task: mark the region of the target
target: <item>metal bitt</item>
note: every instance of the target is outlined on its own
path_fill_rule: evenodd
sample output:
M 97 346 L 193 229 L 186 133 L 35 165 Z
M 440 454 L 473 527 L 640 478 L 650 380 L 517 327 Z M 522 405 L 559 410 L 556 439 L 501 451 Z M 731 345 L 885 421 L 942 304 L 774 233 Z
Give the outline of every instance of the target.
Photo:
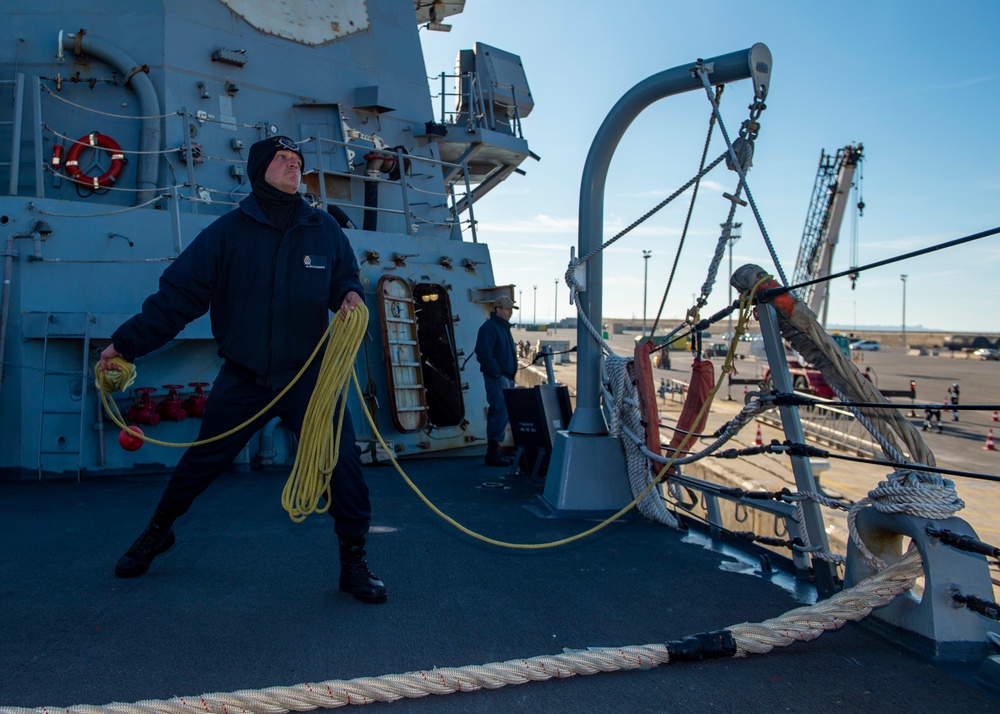
M 603 262 L 599 249 L 602 241 L 604 190 L 610 163 L 617 145 L 631 123 L 646 107 L 663 98 L 689 91 L 703 89 L 695 70 L 704 67 L 712 84 L 718 85 L 746 79 L 753 79 L 755 97 L 765 99 L 770 84 L 771 54 L 766 45 L 758 43 L 750 48 L 706 60 L 700 60 L 655 74 L 640 82 L 622 96 L 609 113 L 594 138 L 582 173 L 579 215 L 579 255 L 587 258 L 579 307 L 596 330 L 602 326 Z M 595 443 L 610 438 L 601 403 L 602 354 L 582 319 L 578 327 L 577 405 L 561 448 L 557 445 L 549 468 L 545 498 L 549 496 L 549 485 L 560 477 L 559 497 L 575 488 L 568 482 L 582 466 L 601 471 L 601 478 L 589 479 L 589 483 L 605 483 L 623 477 L 626 471 L 623 457 L 617 457 L 611 462 L 602 459 L 616 450 Z M 608 485 L 606 496 L 587 499 L 588 503 L 605 501 L 606 509 L 624 505 L 616 503 L 618 490 Z M 571 462 L 577 465 L 575 469 L 568 467 Z
M 859 535 L 875 556 L 890 564 L 898 562 L 909 545 L 918 548 L 923 563 L 924 587 L 919 597 L 910 592 L 903 593 L 865 619 L 864 626 L 877 632 L 925 657 L 941 662 L 981 662 L 988 658 L 979 676 L 988 675 L 991 686 L 996 687 L 1000 665 L 989 644 L 989 635 L 996 636 L 1000 628 L 996 621 L 964 610 L 957 605 L 955 595 L 993 601 L 993 589 L 988 562 L 980 552 L 959 550 L 940 535 L 945 530 L 960 538 L 977 540 L 976 532 L 966 521 L 956 517 L 933 520 L 901 513 L 883 514 L 869 506 L 859 511 L 856 523 Z M 851 539 L 849 545 L 844 587 L 851 587 L 876 573 Z
M 790 393 L 794 390 L 774 307 L 769 304 L 759 304 L 757 308 L 762 338 L 767 356 L 772 380 L 775 391 L 781 393 Z M 810 499 L 801 502 L 806 532 L 813 547 L 825 552 L 830 550 L 819 505 Z M 798 492 L 814 492 L 818 490 L 809 458 L 804 456 L 790 456 Z M 805 438 L 798 412 L 797 407 L 783 405 L 778 408 L 786 438 L 793 443 L 805 444 Z M 813 569 L 817 591 L 826 598 L 837 591 L 833 566 L 828 562 L 813 558 Z

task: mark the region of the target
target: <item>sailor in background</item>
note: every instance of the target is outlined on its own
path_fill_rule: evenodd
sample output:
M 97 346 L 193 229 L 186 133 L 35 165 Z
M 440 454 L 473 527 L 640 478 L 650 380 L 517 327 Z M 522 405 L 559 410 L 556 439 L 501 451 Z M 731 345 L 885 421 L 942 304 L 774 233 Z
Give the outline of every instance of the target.
M 959 385 L 956 381 L 948 390 L 949 403 L 953 405 L 959 405 L 960 390 Z M 959 421 L 959 410 L 952 410 L 952 417 L 954 421 Z
M 494 309 L 489 318 L 479 329 L 475 351 L 484 379 L 488 405 L 487 420 L 487 437 L 488 441 L 485 464 L 495 466 L 511 466 L 512 460 L 502 455 L 499 450 L 508 422 L 508 415 L 502 390 L 515 387 L 514 380 L 517 369 L 517 360 L 514 341 L 511 335 L 511 318 L 514 310 L 518 308 L 509 296 L 501 296 L 494 301 Z
M 115 356 L 131 362 L 167 344 L 190 322 L 210 311 L 212 332 L 224 361 L 206 403 L 198 441 L 224 433 L 260 412 L 297 375 L 326 331 L 332 310 L 342 319 L 363 301 L 357 260 L 347 237 L 329 214 L 311 207 L 298 194 L 304 158 L 297 144 L 279 135 L 257 142 L 250 147 L 247 170 L 253 191 L 233 210 L 209 224 L 161 275 L 158 291 L 145 300 L 140 313 L 125 322 L 112 334 L 112 343 L 101 352 L 100 369 L 118 369 Z M 174 523 L 231 463 L 256 431 L 277 416 L 298 436 L 322 361 L 318 359 L 283 398 L 248 427 L 218 441 L 189 448 L 179 460 L 148 526 L 116 564 L 115 573 L 122 578 L 144 575 L 154 558 L 175 544 Z M 367 568 L 365 545 L 372 511 L 349 412 L 344 411 L 338 463 L 332 474 L 330 511 L 340 546 L 340 589 L 367 603 L 386 602 L 386 586 Z
M 939 406 L 934 404 L 926 404 L 924 411 L 925 415 L 922 430 L 926 431 L 931 430 L 935 427 L 939 433 L 943 433 L 943 428 L 941 422 L 941 410 Z

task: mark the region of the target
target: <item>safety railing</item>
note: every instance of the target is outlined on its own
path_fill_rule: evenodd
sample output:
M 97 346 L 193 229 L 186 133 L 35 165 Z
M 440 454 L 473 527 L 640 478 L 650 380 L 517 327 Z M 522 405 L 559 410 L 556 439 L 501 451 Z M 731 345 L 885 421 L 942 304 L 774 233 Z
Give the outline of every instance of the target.
M 475 219 L 472 207 L 470 174 L 466 163 L 454 163 L 408 153 L 400 149 L 377 149 L 368 143 L 311 137 L 299 137 L 304 153 L 316 152 L 317 195 L 309 196 L 317 206 L 356 209 L 394 217 L 407 235 L 413 235 L 422 226 L 431 226 L 461 233 L 467 230 L 472 241 L 478 242 Z M 196 167 L 207 162 L 221 162 L 241 167 L 245 159 L 210 155 L 196 142 L 186 141 L 179 145 L 149 152 L 122 150 L 127 158 L 139 161 L 168 161 L 168 176 L 176 177 L 173 185 L 157 185 L 151 189 L 158 198 L 169 197 L 171 204 L 184 203 L 186 212 L 197 213 L 208 205 L 235 205 L 249 192 L 244 179 L 237 187 L 216 185 L 199 177 Z M 69 136 L 46 124 L 45 94 L 53 94 L 38 76 L 26 84 L 22 74 L 17 79 L 0 84 L 12 86 L 15 100 L 11 123 L 9 194 L 18 195 L 26 187 L 19 187 L 19 169 L 23 169 L 21 151 L 21 129 L 27 110 L 24 99 L 25 93 L 37 116 L 33 146 L 34 180 L 33 195 L 41 198 L 69 179 L 58 165 L 51 165 L 45 150 L 44 131 L 50 133 L 54 143 L 72 145 L 79 137 Z M 347 162 L 345 170 L 332 170 L 325 167 L 324 154 L 343 150 L 347 156 L 375 153 L 391 158 L 401 170 L 396 180 L 364 173 L 364 163 Z M 182 107 L 159 117 L 168 123 L 165 136 L 187 136 L 186 124 L 193 120 L 202 123 L 221 121 L 201 112 L 192 114 Z M 363 188 L 358 188 L 358 183 L 392 187 L 400 193 L 388 196 L 378 205 L 365 205 Z M 349 198 L 340 200 L 326 194 L 326 177 L 338 177 L 350 182 Z M 436 191 L 412 179 L 447 175 L 458 177 Z M 135 195 L 138 189 L 112 185 L 100 189 L 116 196 Z M 257 131 L 260 136 L 267 136 L 267 127 L 262 124 L 240 124 L 243 128 Z M 89 108 L 67 102 L 66 111 L 95 112 Z M 109 115 L 120 121 L 142 121 L 144 117 Z M 227 174 L 233 178 L 241 174 L 234 167 Z M 181 124 L 177 128 L 169 124 L 173 119 Z M 443 213 L 448 217 L 443 220 L 434 217 Z M 72 123 L 58 118 L 60 125 Z M 158 181 L 162 172 L 155 171 Z
M 855 418 L 854 414 L 843 408 L 824 403 L 829 401 L 805 394 L 818 402 L 815 406 L 799 409 L 799 418 L 806 437 L 814 442 L 866 457 L 878 457 L 882 452 L 868 430 Z M 771 410 L 760 417 L 761 422 L 780 428 L 781 422 L 776 410 Z
M 689 383 L 674 379 L 667 379 L 665 382 L 665 394 L 668 394 L 671 401 L 674 402 L 684 402 L 685 395 L 689 388 Z
M 437 78 L 440 82 L 440 89 L 438 95 L 440 99 L 439 119 L 441 124 L 458 124 L 464 120 L 467 130 L 487 129 L 495 130 L 498 119 L 494 112 L 493 100 L 482 87 L 478 77 L 475 73 L 449 74 L 442 72 Z M 497 85 L 496 89 L 509 90 L 511 97 L 512 116 L 503 118 L 506 128 L 516 137 L 523 138 L 522 126 L 517 104 L 516 89 L 513 85 Z M 448 91 L 447 85 L 450 80 L 460 87 L 464 87 L 465 91 Z M 447 104 L 449 99 L 456 100 L 460 98 L 461 102 L 455 102 L 461 109 L 448 109 Z
M 366 211 L 404 217 L 406 235 L 412 235 L 416 226 L 423 224 L 462 229 L 459 206 L 465 197 L 472 194 L 467 164 L 460 164 L 404 153 L 402 149 L 388 150 L 362 147 L 354 143 L 324 138 L 306 138 L 302 143 L 313 142 L 315 147 L 319 196 L 316 197 L 322 205 L 352 208 L 362 208 Z M 399 168 L 410 164 L 411 170 L 401 169 L 399 180 L 328 169 L 324 167 L 324 147 L 356 153 L 360 152 L 373 153 L 393 158 Z M 353 201 L 342 201 L 334 200 L 326 194 L 326 176 L 345 178 L 354 181 L 399 187 L 401 208 L 363 205 Z M 462 192 L 456 193 L 453 184 L 442 194 L 414 186 L 410 180 L 412 176 L 430 176 L 420 168 L 446 173 L 455 170 L 462 176 Z M 426 205 L 430 208 L 446 208 L 450 217 L 447 222 L 437 222 L 421 217 L 410 209 L 417 205 Z M 470 202 L 465 202 L 470 214 L 467 222 L 472 242 L 478 241 L 474 216 Z M 441 201 L 435 205 L 430 204 L 435 199 Z
M 790 543 L 804 544 L 807 540 L 804 535 L 797 508 L 792 504 L 775 500 L 753 499 L 737 495 L 719 484 L 685 475 L 677 474 L 670 477 L 670 482 L 688 497 L 676 503 L 678 515 L 687 512 L 693 514 L 696 521 L 704 521 L 714 539 L 720 540 L 724 532 L 736 533 L 743 532 L 758 534 L 772 533 L 761 540 L 784 540 Z M 782 548 L 764 543 L 767 550 L 792 561 L 797 572 L 804 575 L 810 567 L 808 553 L 802 548 Z

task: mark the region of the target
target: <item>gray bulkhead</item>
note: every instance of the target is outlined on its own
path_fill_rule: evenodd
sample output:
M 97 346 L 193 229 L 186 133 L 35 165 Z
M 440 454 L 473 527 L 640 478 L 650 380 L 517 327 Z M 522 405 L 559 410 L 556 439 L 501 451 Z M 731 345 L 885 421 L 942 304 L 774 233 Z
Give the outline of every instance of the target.
M 39 0 L 27 11 L 5 8 L 9 41 L 0 51 L 0 89 L 16 99 L 0 110 L 0 232 L 9 269 L 0 396 L 0 478 L 171 467 L 182 451 L 150 444 L 132 453 L 117 445 L 118 428 L 102 415 L 92 383 L 92 367 L 116 326 L 137 311 L 167 265 L 209 222 L 230 209 L 249 190 L 242 169 L 249 145 L 268 134 L 286 134 L 304 142 L 307 199 L 349 218 L 346 230 L 360 262 L 370 316 L 369 333 L 356 365 L 359 380 L 378 400 L 378 429 L 403 455 L 465 446 L 485 437 L 485 400 L 475 359 L 460 373 L 462 418 L 414 433 L 396 433 L 386 411 L 388 388 L 375 289 L 383 274 L 401 276 L 414 286 L 441 286 L 449 296 L 450 314 L 438 306 L 433 319 L 450 325 L 449 341 L 463 364 L 494 296 L 511 288 L 496 286 L 487 245 L 476 240 L 472 223 L 475 182 L 503 180 L 528 153 L 524 139 L 504 130 L 503 157 L 496 158 L 472 141 L 467 115 L 454 148 L 444 118 L 436 119 L 419 41 L 418 20 L 412 0 L 314 2 L 322 18 L 273 17 L 273 3 L 204 1 L 62 2 Z M 185 397 L 194 382 L 211 382 L 219 364 L 206 316 L 188 326 L 174 342 L 137 362 L 137 386 L 155 387 L 154 400 L 164 397 L 167 384 L 180 384 Z M 111 186 L 80 186 L 67 176 L 65 164 L 53 169 L 53 146 L 61 146 L 63 163 L 74 142 L 93 132 L 115 139 L 127 160 Z M 150 437 L 180 443 L 197 437 L 197 418 L 145 427 Z M 108 168 L 111 153 L 87 147 L 78 153 L 82 173 L 93 179 Z M 348 399 L 360 440 L 373 438 L 356 395 Z M 279 431 L 274 436 L 279 464 L 295 446 Z M 492 161 L 472 176 L 467 160 L 477 154 Z M 117 400 L 123 412 L 137 398 L 134 392 Z M 239 14 L 241 10 L 269 32 L 258 30 Z M 509 126 L 509 116 L 500 116 L 493 128 Z M 456 160 L 457 166 L 441 165 L 442 154 Z M 314 33 L 318 21 L 330 32 Z M 251 457 L 261 448 L 255 436 Z

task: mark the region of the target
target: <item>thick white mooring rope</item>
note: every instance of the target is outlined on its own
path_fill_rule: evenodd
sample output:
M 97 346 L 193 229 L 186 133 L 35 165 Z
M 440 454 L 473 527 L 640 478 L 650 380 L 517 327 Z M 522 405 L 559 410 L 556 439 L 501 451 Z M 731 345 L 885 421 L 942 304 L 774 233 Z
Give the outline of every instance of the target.
M 0 714 L 267 714 L 335 708 L 351 704 L 365 704 L 457 692 L 468 692 L 550 679 L 650 667 L 671 662 L 669 643 L 578 651 L 480 665 L 415 671 L 406 673 L 249 690 L 127 703 L 26 708 L 0 706 Z M 923 574 L 919 552 L 913 549 L 896 563 L 855 586 L 814 605 L 793 610 L 779 617 L 759 623 L 744 623 L 727 628 L 736 646 L 736 656 L 765 653 L 791 643 L 816 639 L 825 632 L 838 629 L 849 621 L 857 621 L 911 588 L 917 576 Z

